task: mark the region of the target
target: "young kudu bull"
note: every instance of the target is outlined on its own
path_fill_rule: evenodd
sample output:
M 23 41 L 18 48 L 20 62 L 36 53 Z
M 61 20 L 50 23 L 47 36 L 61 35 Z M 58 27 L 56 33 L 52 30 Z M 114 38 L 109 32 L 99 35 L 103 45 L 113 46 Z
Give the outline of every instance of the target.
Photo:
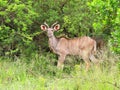
M 50 28 L 47 23 L 43 23 L 45 24 L 41 25 L 41 29 L 47 32 L 47 35 L 49 39 L 49 44 L 50 48 L 54 51 L 53 52 L 59 55 L 59 57 L 57 65 L 58 68 L 62 68 L 63 70 L 63 64 L 65 60 L 65 57 L 68 55 L 80 55 L 85 62 L 86 64 L 86 69 L 87 71 L 90 65 L 90 60 L 94 62 L 95 63 L 97 63 L 98 62 L 96 58 L 95 59 L 94 54 L 96 50 L 96 41 L 92 39 L 91 38 L 86 36 L 77 38 L 69 39 L 63 37 L 59 38 L 56 38 L 54 35 L 54 31 L 56 31 L 60 29 L 60 25 L 56 23 L 54 23 Z

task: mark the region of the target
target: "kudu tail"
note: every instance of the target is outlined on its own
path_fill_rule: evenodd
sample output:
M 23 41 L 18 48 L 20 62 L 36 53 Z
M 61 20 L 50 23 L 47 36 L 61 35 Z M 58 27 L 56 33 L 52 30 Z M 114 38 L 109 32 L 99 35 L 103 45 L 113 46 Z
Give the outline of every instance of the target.
M 96 48 L 97 46 L 96 41 L 94 41 L 93 52 L 91 53 L 95 54 L 96 52 Z

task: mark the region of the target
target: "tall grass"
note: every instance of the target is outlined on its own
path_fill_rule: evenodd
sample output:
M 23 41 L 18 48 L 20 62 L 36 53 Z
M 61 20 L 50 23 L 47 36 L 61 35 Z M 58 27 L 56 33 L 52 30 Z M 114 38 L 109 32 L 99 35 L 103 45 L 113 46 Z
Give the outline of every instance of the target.
M 23 57 L 17 58 L 19 57 L 14 58 L 14 60 L 10 58 L 0 58 L 0 90 L 120 90 L 120 60 L 119 56 L 113 54 L 107 50 L 105 50 L 104 53 L 99 54 L 100 65 L 101 66 L 97 67 L 93 64 L 91 64 L 91 67 L 89 71 L 87 73 L 85 69 L 85 64 L 81 62 L 80 63 L 80 59 L 73 57 L 68 57 L 65 63 L 65 67 L 63 71 L 57 69 L 56 66 L 57 59 L 55 55 L 50 53 L 40 55 L 36 54 L 35 55 L 30 57 L 31 58 Z M 77 59 L 78 61 L 75 60 Z

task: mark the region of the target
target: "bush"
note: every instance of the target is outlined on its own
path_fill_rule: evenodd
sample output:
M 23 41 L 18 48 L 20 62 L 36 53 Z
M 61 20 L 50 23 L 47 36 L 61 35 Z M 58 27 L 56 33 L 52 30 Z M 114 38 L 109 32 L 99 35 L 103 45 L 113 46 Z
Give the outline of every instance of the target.
M 17 52 L 22 52 L 21 47 L 28 45 L 31 42 L 32 38 L 30 34 L 30 31 L 31 25 L 33 22 L 33 21 L 37 16 L 37 14 L 32 7 L 32 3 L 34 2 L 30 1 L 24 1 L 24 2 L 20 0 L 14 0 L 10 1 L 6 0 L 0 0 L 0 7 L 1 5 L 0 10 L 0 39 L 1 43 L 0 45 L 3 49 L 4 54 L 13 54 Z
M 114 27 L 115 31 L 111 33 L 112 38 L 110 40 L 110 45 L 112 46 L 111 49 L 112 51 L 118 54 L 120 54 L 120 8 L 118 8 L 117 11 L 117 16 L 114 22 Z

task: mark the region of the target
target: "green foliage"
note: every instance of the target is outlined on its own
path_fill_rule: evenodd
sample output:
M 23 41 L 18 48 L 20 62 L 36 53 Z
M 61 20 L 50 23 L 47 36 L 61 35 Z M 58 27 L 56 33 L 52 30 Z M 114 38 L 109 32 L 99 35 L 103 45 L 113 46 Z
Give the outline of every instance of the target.
M 40 8 L 42 8 L 38 10 L 37 8 L 37 12 L 40 13 L 40 19 L 42 24 L 45 21 L 49 23 L 49 25 L 50 25 L 56 21 L 59 21 L 61 23 L 62 27 L 63 33 L 69 36 L 70 37 L 85 35 L 90 35 L 89 30 L 91 27 L 92 18 L 91 18 L 92 16 L 90 12 L 89 14 L 89 9 L 86 4 L 88 0 L 82 1 L 84 0 L 77 1 L 79 0 L 60 0 L 54 1 L 56 0 L 51 0 L 47 2 L 44 2 L 41 0 L 39 1 L 37 1 L 39 2 L 35 4 L 35 7 Z
M 90 29 L 92 28 L 91 25 L 93 21 L 93 19 L 92 15 L 89 11 L 89 8 L 88 8 L 86 3 L 90 0 L 83 0 L 85 1 L 81 0 L 80 1 L 76 0 L 70 0 L 70 2 L 69 0 L 63 9 L 64 14 L 63 18 L 64 22 L 64 24 L 63 24 L 66 29 L 67 29 L 66 32 L 68 32 L 68 36 L 72 37 L 76 36 L 89 35 L 91 34 Z
M 110 45 L 112 46 L 111 49 L 112 51 L 118 54 L 120 54 L 120 26 L 119 28 L 120 24 L 120 8 L 118 8 L 117 11 L 117 15 L 114 22 L 114 27 L 115 31 L 111 33 L 112 38 L 110 40 Z
M 112 51 L 119 54 L 120 52 L 120 29 L 119 27 L 116 31 L 111 33 L 112 34 L 112 38 L 110 40 L 110 45 L 112 46 L 111 49 Z
M 0 0 L 0 29 L 0 42 L 1 40 L 0 47 L 0 55 L 5 55 L 9 56 L 16 55 L 20 55 L 20 54 L 28 56 L 34 52 L 31 51 L 35 50 L 35 52 L 40 50 L 44 51 L 48 51 L 48 48 L 45 49 L 45 47 L 48 47 L 47 39 L 45 35 L 41 31 L 39 26 L 45 21 L 50 25 L 57 21 L 61 24 L 61 30 L 55 33 L 57 35 L 64 34 L 69 37 L 76 37 L 85 35 L 92 36 L 96 36 L 100 35 L 105 37 L 104 38 L 110 39 L 107 37 L 111 37 L 110 44 L 112 47 L 111 46 L 111 50 L 118 53 L 119 51 L 119 33 L 120 27 L 119 29 L 120 19 L 120 1 L 118 0 L 106 0 L 108 1 L 102 0 L 92 0 L 94 1 L 88 0 L 46 0 L 48 1 L 40 0 L 27 0 L 29 1 L 21 0 L 10 0 L 12 1 L 4 0 Z M 116 45 L 116 47 L 112 46 Z
M 97 33 L 103 33 L 104 31 L 104 33 L 109 35 L 113 30 L 114 32 L 113 28 L 114 30 L 114 25 L 113 25 L 116 18 L 117 12 L 117 10 L 119 6 L 119 1 L 117 0 L 109 0 L 105 1 L 99 0 L 93 0 L 92 2 L 88 3 L 88 5 L 93 13 L 94 17 L 95 17 L 94 20 L 93 27 Z
M 32 7 L 32 3 L 34 2 L 30 1 L 25 2 L 27 1 L 22 2 L 21 0 L 15 0 L 11 1 L 5 0 L 0 0 L 0 25 L 1 23 L 0 30 L 0 34 L 1 38 L 0 36 L 1 46 L 4 48 L 6 48 L 6 51 L 4 52 L 11 52 L 11 50 L 13 50 L 17 52 L 19 50 L 20 52 L 21 48 L 21 44 L 25 43 L 25 46 L 28 45 L 29 42 L 31 42 L 30 30 L 29 30 L 31 26 L 30 26 L 33 22 L 33 21 L 37 16 L 37 14 Z
M 111 48 L 112 51 L 118 53 L 120 53 L 120 38 L 119 40 L 120 36 L 120 27 L 119 29 L 120 23 L 120 1 L 118 0 L 109 0 L 105 1 L 99 0 L 93 0 L 92 2 L 88 3 L 88 5 L 95 16 L 94 22 L 93 24 L 93 28 L 94 28 L 96 33 L 109 35 L 110 37 L 110 34 L 112 38 L 110 39 L 109 44 Z

